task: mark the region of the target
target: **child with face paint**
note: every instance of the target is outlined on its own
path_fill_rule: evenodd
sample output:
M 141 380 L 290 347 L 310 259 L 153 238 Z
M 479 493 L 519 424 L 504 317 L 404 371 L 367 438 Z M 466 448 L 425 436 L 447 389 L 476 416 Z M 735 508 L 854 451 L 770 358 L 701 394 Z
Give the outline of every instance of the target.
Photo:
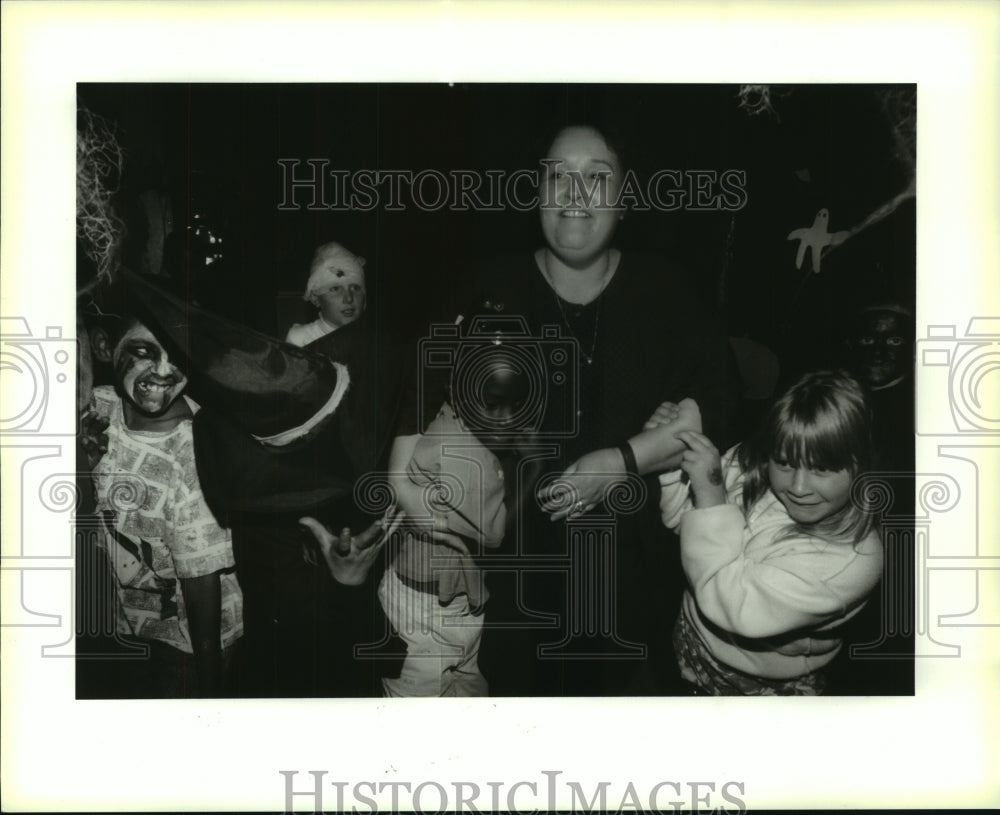
M 452 378 L 448 399 L 422 435 L 398 437 L 390 459 L 390 477 L 398 505 L 411 521 L 394 562 L 387 568 L 378 592 L 386 616 L 408 649 L 399 678 L 382 679 L 387 696 L 487 696 L 488 684 L 477 665 L 487 593 L 474 557 L 483 547 L 498 548 L 507 530 L 507 519 L 517 515 L 506 485 L 515 483 L 514 473 L 522 442 L 532 433 L 522 418 L 529 393 L 528 380 L 515 359 L 504 354 L 499 342 L 476 369 L 476 381 L 468 389 Z M 520 500 L 531 491 L 522 488 Z
M 914 326 L 912 312 L 894 302 L 867 307 L 856 313 L 850 322 L 847 343 L 851 370 L 868 389 L 873 415 L 873 432 L 879 469 L 909 474 L 914 470 L 913 369 Z
M 871 516 L 851 502 L 851 482 L 869 468 L 872 454 L 868 406 L 860 383 L 845 373 L 817 372 L 803 376 L 775 402 L 760 435 L 721 456 L 704 434 L 686 428 L 675 435 L 686 447 L 680 469 L 660 475 L 662 520 L 670 528 L 679 528 L 682 564 L 689 583 L 674 631 L 674 646 L 682 678 L 702 692 L 714 695 L 814 695 L 824 691 L 825 669 L 841 649 L 841 626 L 859 613 L 881 576 L 884 550 Z M 646 427 L 664 434 L 677 414 L 673 405 L 662 405 Z
M 320 310 L 316 320 L 305 324 L 294 324 L 287 333 L 286 342 L 302 347 L 306 346 L 333 331 L 356 320 L 363 314 L 366 304 L 365 259 L 352 253 L 340 244 L 331 242 L 318 247 L 311 264 L 309 276 L 303 298 Z
M 113 365 L 115 385 L 95 387 L 89 417 L 105 434 L 93 458 L 102 453 L 93 470 L 101 537 L 115 576 L 117 628 L 119 635 L 150 648 L 146 686 L 133 688 L 136 698 L 222 695 L 227 691 L 227 669 L 234 645 L 242 633 L 242 596 L 235 574 L 230 534 L 220 527 L 206 505 L 195 466 L 191 421 L 197 406 L 182 394 L 188 381 L 150 330 L 135 319 L 107 320 L 91 334 L 96 357 Z

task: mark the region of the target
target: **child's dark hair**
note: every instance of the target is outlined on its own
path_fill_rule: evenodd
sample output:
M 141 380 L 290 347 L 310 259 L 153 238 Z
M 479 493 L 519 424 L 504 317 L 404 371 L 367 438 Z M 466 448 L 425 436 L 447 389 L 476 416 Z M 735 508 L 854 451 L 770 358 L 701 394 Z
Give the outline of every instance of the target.
M 770 488 L 767 471 L 771 457 L 778 457 L 792 466 L 835 471 L 846 470 L 853 479 L 870 469 L 872 453 L 870 410 L 864 390 L 855 378 L 843 371 L 819 371 L 803 375 L 774 403 L 759 433 L 739 447 L 739 465 L 746 476 L 742 499 L 745 514 Z M 859 542 L 869 534 L 875 525 L 872 515 L 849 502 L 843 511 L 810 527 L 796 525 L 790 530 Z
M 489 394 L 490 383 L 497 376 L 507 381 L 503 399 L 515 399 L 518 405 L 513 410 L 513 419 L 522 421 L 514 427 L 520 427 L 532 407 L 522 404 L 531 394 L 531 380 L 520 345 L 525 341 L 521 334 L 510 335 L 511 321 L 491 315 L 478 315 L 471 320 L 460 341 L 457 360 L 446 388 L 446 397 L 457 414 L 471 429 L 496 430 L 495 423 L 486 416 L 498 394 Z

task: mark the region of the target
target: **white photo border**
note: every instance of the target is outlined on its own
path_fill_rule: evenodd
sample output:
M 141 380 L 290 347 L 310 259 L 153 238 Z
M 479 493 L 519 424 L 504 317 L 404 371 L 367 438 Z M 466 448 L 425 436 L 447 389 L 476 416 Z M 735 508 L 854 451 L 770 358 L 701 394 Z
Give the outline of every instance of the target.
M 515 799 L 523 808 L 545 807 L 546 770 L 589 790 L 608 780 L 615 806 L 630 782 L 642 799 L 658 782 L 678 783 L 690 807 L 690 785 L 738 783 L 748 808 L 972 807 L 998 805 L 994 768 L 1000 765 L 998 699 L 1000 529 L 989 495 L 997 495 L 999 435 L 956 433 L 945 386 L 933 387 L 917 366 L 921 420 L 932 432 L 918 437 L 918 473 L 946 473 L 962 490 L 954 507 L 932 522 L 931 566 L 919 576 L 930 628 L 919 642 L 914 698 L 712 700 L 699 699 L 394 701 L 358 700 L 133 702 L 74 700 L 72 648 L 72 556 L 66 517 L 27 488 L 46 475 L 75 471 L 72 428 L 29 439 L 3 436 L 3 605 L 2 654 L 4 811 L 275 810 L 285 807 L 285 771 L 297 771 L 295 789 L 308 789 L 311 770 L 326 771 L 325 808 L 335 809 L 335 782 L 474 783 L 484 786 L 480 809 L 488 809 L 485 782 L 524 783 Z M 918 87 L 918 339 L 935 326 L 954 327 L 955 342 L 968 337 L 971 318 L 1000 318 L 999 50 L 1000 8 L 990 2 L 934 3 L 505 4 L 123 3 L 6 2 L 2 7 L 2 317 L 26 319 L 35 337 L 65 342 L 75 331 L 73 222 L 77 82 L 577 81 L 582 82 L 916 82 Z M 940 656 L 942 642 L 962 649 L 958 657 Z M 298 797 L 296 807 L 312 810 L 312 800 Z M 461 721 L 462 737 L 442 722 Z M 386 809 L 389 794 L 372 796 Z

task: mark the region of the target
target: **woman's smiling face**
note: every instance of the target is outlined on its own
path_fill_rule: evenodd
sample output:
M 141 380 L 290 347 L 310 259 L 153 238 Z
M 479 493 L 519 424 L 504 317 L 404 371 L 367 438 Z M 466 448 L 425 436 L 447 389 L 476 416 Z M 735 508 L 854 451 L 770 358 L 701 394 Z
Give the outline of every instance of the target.
M 609 247 L 621 210 L 614 208 L 622 183 L 622 170 L 618 157 L 609 147 L 600 133 L 588 127 L 569 127 L 560 132 L 553 142 L 544 161 L 540 193 L 542 230 L 549 246 L 556 256 L 571 266 L 591 262 Z

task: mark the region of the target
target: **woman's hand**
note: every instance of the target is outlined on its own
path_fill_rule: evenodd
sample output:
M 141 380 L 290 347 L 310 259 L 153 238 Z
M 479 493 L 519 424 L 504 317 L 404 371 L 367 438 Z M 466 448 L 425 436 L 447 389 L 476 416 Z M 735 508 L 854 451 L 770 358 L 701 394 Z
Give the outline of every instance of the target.
M 605 448 L 586 454 L 573 463 L 557 478 L 548 482 L 538 490 L 537 496 L 542 509 L 550 515 L 550 520 L 554 521 L 581 516 L 591 510 L 604 499 L 607 490 L 615 484 L 627 478 L 624 461 L 619 450 L 612 448 Z
M 372 565 L 377 558 L 386 540 L 398 525 L 402 515 L 398 512 L 372 524 L 368 529 L 356 536 L 346 526 L 338 536 L 334 536 L 323 524 L 311 517 L 299 518 L 299 523 L 310 530 L 318 543 L 331 574 L 336 581 L 344 585 L 359 585 L 364 582 Z
M 694 497 L 695 508 L 705 508 L 726 503 L 726 491 L 721 466 L 721 458 L 719 452 L 707 437 L 700 433 L 692 431 L 682 431 L 677 433 L 677 438 L 684 442 L 686 447 L 680 467 L 687 474 Z

